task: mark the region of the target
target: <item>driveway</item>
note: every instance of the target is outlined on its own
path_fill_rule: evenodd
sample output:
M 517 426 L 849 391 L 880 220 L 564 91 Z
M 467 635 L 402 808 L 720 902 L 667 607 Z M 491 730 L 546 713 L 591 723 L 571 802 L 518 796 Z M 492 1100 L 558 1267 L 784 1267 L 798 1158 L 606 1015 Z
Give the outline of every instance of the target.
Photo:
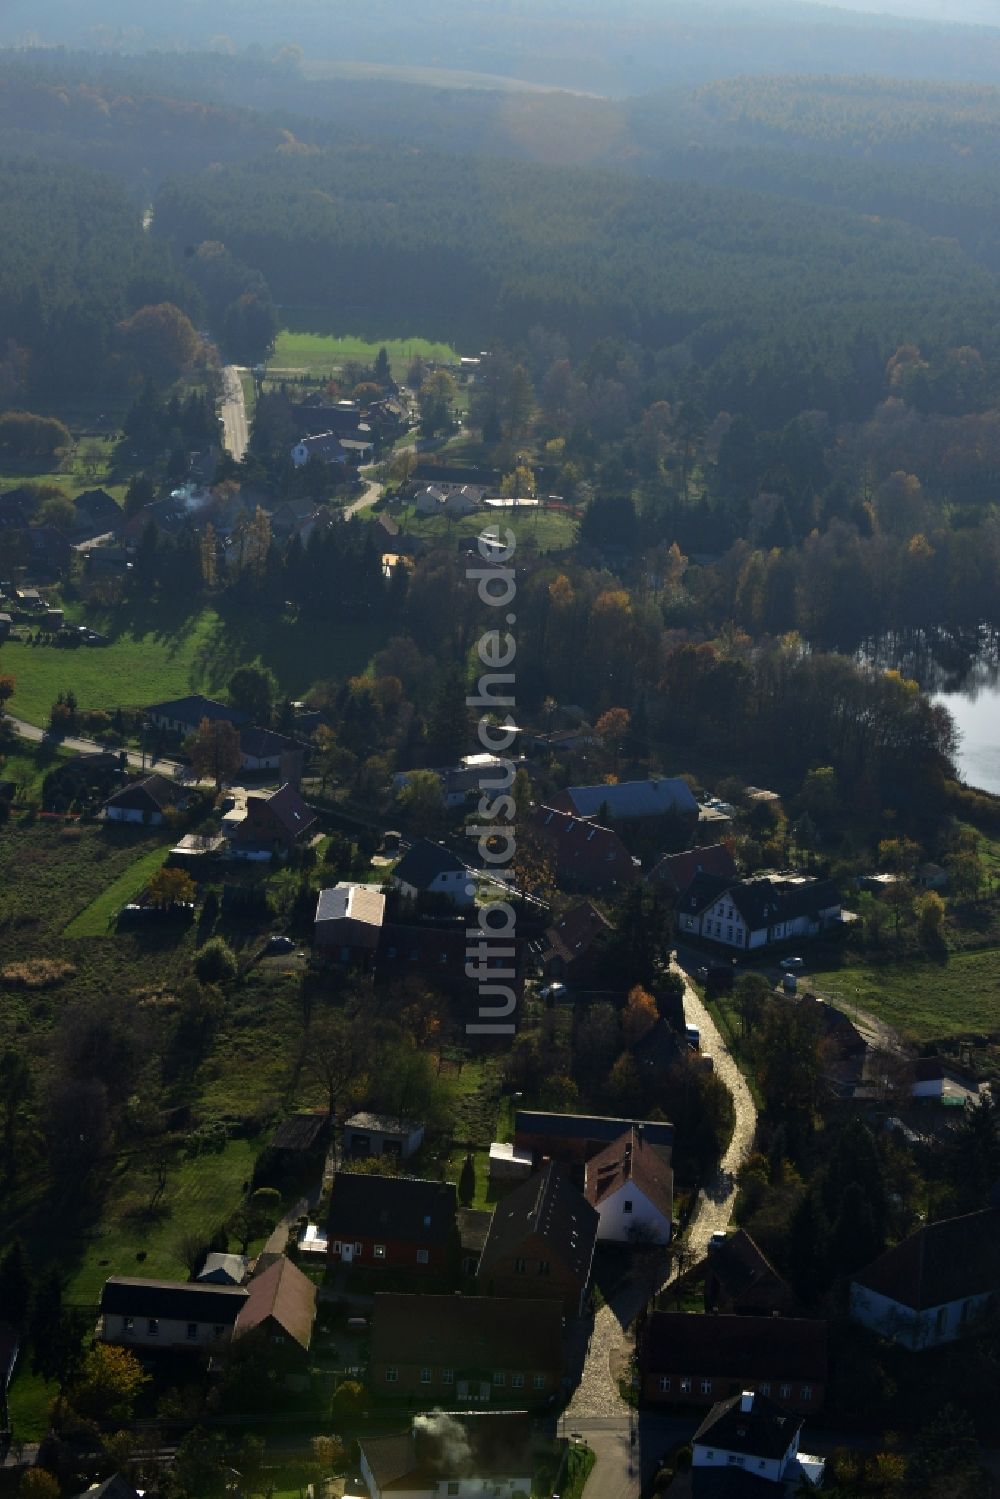
M 344 520 L 349 519 L 359 511 L 377 501 L 381 496 L 384 485 L 373 477 L 374 465 L 370 465 L 365 468 L 359 470 L 359 476 L 365 481 L 365 490 L 361 495 L 344 506 L 343 514 Z

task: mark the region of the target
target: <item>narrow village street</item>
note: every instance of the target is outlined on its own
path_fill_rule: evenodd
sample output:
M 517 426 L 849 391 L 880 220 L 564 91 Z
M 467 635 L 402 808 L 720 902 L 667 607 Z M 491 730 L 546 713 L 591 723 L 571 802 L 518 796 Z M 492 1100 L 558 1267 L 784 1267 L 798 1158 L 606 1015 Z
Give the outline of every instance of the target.
M 633 1346 L 631 1327 L 646 1301 L 672 1279 L 673 1269 L 665 1259 L 652 1279 L 629 1280 L 597 1311 L 580 1378 L 559 1429 L 567 1434 L 578 1429 L 594 1450 L 597 1460 L 586 1487 L 586 1499 L 637 1499 L 640 1489 L 642 1455 L 631 1451 L 636 1418 L 619 1391 L 619 1379 L 628 1372 Z M 728 1228 L 735 1204 L 737 1171 L 751 1148 L 758 1118 L 751 1093 L 711 1016 L 674 957 L 670 965 L 685 983 L 684 1006 L 685 1023 L 699 1027 L 702 1054 L 712 1057 L 715 1071 L 729 1090 L 734 1100 L 735 1124 L 731 1141 L 716 1171 L 700 1191 L 686 1236 L 697 1260 L 704 1257 L 712 1233 Z

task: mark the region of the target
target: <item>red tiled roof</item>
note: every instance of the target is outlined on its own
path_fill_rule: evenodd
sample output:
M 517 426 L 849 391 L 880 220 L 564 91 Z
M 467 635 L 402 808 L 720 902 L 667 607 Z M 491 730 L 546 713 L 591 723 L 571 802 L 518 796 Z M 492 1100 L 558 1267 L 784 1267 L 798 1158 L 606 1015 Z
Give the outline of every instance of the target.
M 728 878 L 736 874 L 736 865 L 729 850 L 723 843 L 666 855 L 654 866 L 649 875 L 649 880 L 667 884 L 676 894 L 684 891 L 698 873 L 705 872 Z
M 616 1190 L 631 1181 L 644 1194 L 648 1201 L 669 1219 L 672 1215 L 673 1189 L 673 1173 L 659 1152 L 645 1144 L 643 1132 L 632 1128 L 587 1163 L 584 1190 L 587 1200 L 596 1207 Z
M 953 1301 L 1000 1290 L 1000 1208 L 995 1207 L 926 1225 L 886 1252 L 853 1278 L 859 1285 L 917 1311 L 945 1305 Z

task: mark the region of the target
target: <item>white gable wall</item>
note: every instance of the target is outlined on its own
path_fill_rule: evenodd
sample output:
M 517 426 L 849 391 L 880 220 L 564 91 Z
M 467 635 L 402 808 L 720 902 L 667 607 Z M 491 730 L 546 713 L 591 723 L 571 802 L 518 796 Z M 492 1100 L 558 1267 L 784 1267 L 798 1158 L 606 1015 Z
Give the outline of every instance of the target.
M 598 1240 L 626 1243 L 636 1240 L 649 1243 L 667 1244 L 671 1235 L 671 1221 L 658 1207 L 654 1205 L 634 1182 L 630 1181 L 623 1184 L 595 1205 L 599 1215 Z

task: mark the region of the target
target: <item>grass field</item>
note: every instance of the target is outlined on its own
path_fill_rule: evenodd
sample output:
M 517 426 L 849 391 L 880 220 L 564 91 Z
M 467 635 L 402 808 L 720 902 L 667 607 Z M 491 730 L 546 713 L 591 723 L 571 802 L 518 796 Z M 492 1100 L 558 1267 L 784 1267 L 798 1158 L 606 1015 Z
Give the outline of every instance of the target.
M 274 353 L 268 364 L 269 369 L 297 370 L 316 375 L 330 374 L 347 360 L 370 364 L 382 346 L 386 348 L 394 373 L 398 376 L 404 375 L 411 359 L 416 355 L 437 362 L 456 363 L 459 356 L 450 345 L 421 338 L 370 341 L 357 337 L 292 331 L 285 329 L 278 334 Z
M 112 441 L 99 438 L 85 438 L 72 450 L 58 468 L 42 472 L 0 472 L 0 492 L 17 487 L 25 483 L 55 485 L 62 489 L 71 498 L 84 490 L 101 486 L 121 504 L 127 486 L 110 482 L 110 467 L 115 445 Z
M 941 963 L 925 957 L 879 964 L 850 963 L 836 970 L 809 974 L 802 984 L 814 981 L 817 991 L 835 1002 L 839 998 L 874 1014 L 913 1040 L 928 1040 L 969 1032 L 1000 1031 L 1000 952 L 993 950 L 953 952 Z
M 48 645 L 33 646 L 10 641 L 0 649 L 0 670 L 14 675 L 17 688 L 8 708 L 13 715 L 43 726 L 59 692 L 72 688 L 81 709 L 139 707 L 195 691 L 220 694 L 236 667 L 259 659 L 273 670 L 284 693 L 300 697 L 319 679 L 362 671 L 389 633 L 389 624 L 373 620 L 308 627 L 248 610 L 225 617 L 210 609 L 187 614 L 173 612 L 168 604 L 138 602 L 109 617 L 94 617 L 90 622 L 112 635 L 108 647 L 67 649 Z
M 115 918 L 120 908 L 142 890 L 150 878 L 161 867 L 171 845 L 166 844 L 144 853 L 109 885 L 66 926 L 65 935 L 72 938 L 106 936 L 113 926 Z
M 570 547 L 576 539 L 577 523 L 574 517 L 564 512 L 551 510 L 498 511 L 486 513 L 479 511 L 471 515 L 452 520 L 442 516 L 419 516 L 409 507 L 394 516 L 404 529 L 425 540 L 475 537 L 486 527 L 493 525 L 513 531 L 521 547 L 534 547 L 543 552 Z

